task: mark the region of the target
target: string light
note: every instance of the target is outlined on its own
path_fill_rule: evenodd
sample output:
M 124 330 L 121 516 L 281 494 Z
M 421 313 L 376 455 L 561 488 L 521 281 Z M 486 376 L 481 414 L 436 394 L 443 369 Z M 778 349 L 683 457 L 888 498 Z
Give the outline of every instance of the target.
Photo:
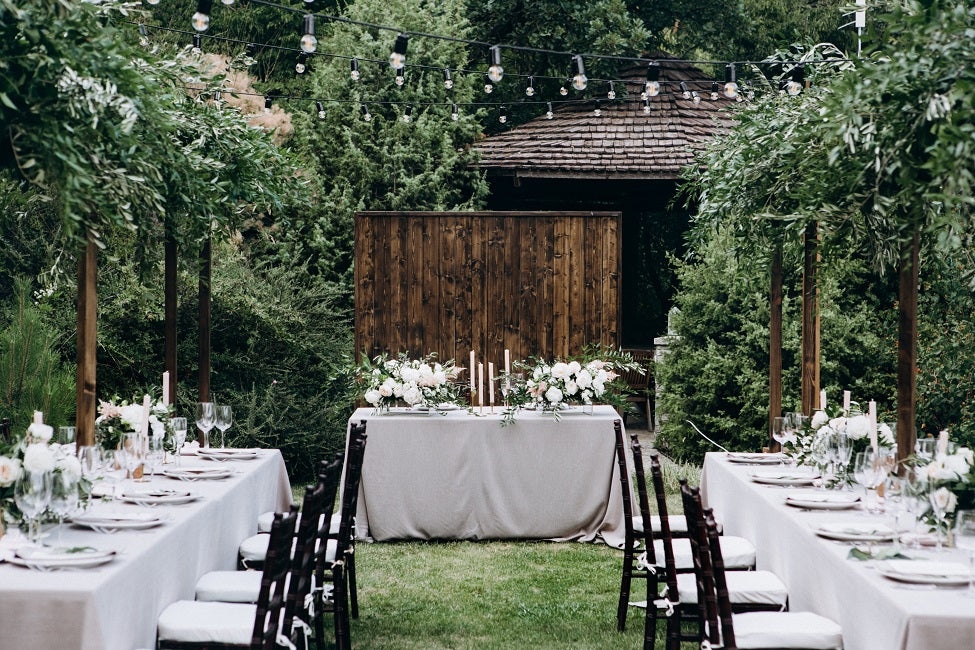
M 457 104 L 452 104 L 451 111 L 451 119 L 455 122 L 459 120 L 459 113 Z
M 235 0 L 221 0 L 222 4 L 226 6 L 230 6 L 234 4 Z
M 696 91 L 692 91 L 691 94 L 692 100 L 695 105 L 699 105 L 701 101 L 700 94 Z
M 736 80 L 736 69 L 734 63 L 729 63 L 725 69 L 725 76 L 724 93 L 727 98 L 732 99 L 737 99 L 739 96 L 739 87 Z
M 497 45 L 490 47 L 490 65 L 487 74 L 488 78 L 494 83 L 500 82 L 504 74 L 504 70 L 501 64 L 501 58 L 500 49 Z
M 198 0 L 196 12 L 192 15 L 192 25 L 195 30 L 202 33 L 208 29 L 210 22 L 210 17 L 209 15 L 212 9 L 212 0 Z
M 254 58 L 256 54 L 257 49 L 257 45 L 254 43 L 247 43 L 245 47 L 245 55 L 250 58 Z
M 593 112 L 594 116 L 599 117 L 602 115 L 601 105 L 600 100 L 599 101 L 598 99 L 594 101 L 594 107 Z
M 148 46 L 149 44 L 148 36 L 148 32 L 145 25 L 140 24 L 139 27 L 140 40 L 140 44 L 144 47 Z
M 784 83 L 783 88 L 787 95 L 794 96 L 798 95 L 802 89 L 804 81 L 804 66 L 800 65 L 797 65 L 792 69 L 790 79 Z
M 405 66 L 407 49 L 409 37 L 406 33 L 399 33 L 394 44 L 394 48 L 390 56 L 389 61 L 391 67 L 397 70 L 401 70 Z
M 371 122 L 372 116 L 366 104 L 362 104 L 360 109 L 362 114 L 362 119 L 366 122 Z
M 607 99 L 611 100 L 615 100 L 616 94 L 614 86 L 614 83 L 611 79 L 609 82 L 609 89 L 607 93 Z
M 191 52 L 195 55 L 199 55 L 202 54 L 202 38 L 200 34 L 195 34 L 193 35 Z
M 324 109 L 323 103 L 320 101 L 316 101 L 316 106 L 318 117 L 323 120 L 326 118 L 326 113 Z
M 711 89 L 710 98 L 713 102 L 719 99 L 719 88 L 718 84 L 715 80 L 711 85 Z
M 484 92 L 488 94 L 492 93 L 494 89 L 493 85 L 491 83 L 487 83 L 484 87 Z
M 582 56 L 577 54 L 573 56 L 576 72 L 572 79 L 572 85 L 575 90 L 580 91 L 585 90 L 588 84 L 588 78 L 586 77 L 584 65 Z
M 353 57 L 350 62 L 350 76 L 351 80 L 356 82 L 360 80 L 359 62 L 357 58 Z
M 405 123 L 409 123 L 412 118 L 413 105 L 407 105 L 402 116 L 402 121 Z
M 658 96 L 660 92 L 660 83 L 659 81 L 660 67 L 658 62 L 653 61 L 648 64 L 647 68 L 645 88 L 641 96 L 642 99 Z
M 648 116 L 651 112 L 651 108 L 649 98 L 644 98 L 643 101 L 644 103 L 642 108 L 642 112 Z
M 547 110 L 545 114 L 545 118 L 549 120 L 553 119 L 554 116 L 552 104 L 551 102 L 547 102 Z
M 304 33 L 300 40 L 300 47 L 303 52 L 311 53 L 316 52 L 318 41 L 315 35 L 315 18 L 313 14 L 306 14 L 304 18 Z
M 272 99 L 270 95 L 265 95 L 264 109 L 265 113 L 270 113 L 272 106 Z
M 303 52 L 298 54 L 297 60 L 295 65 L 295 69 L 296 73 L 300 74 L 304 74 L 307 69 L 307 59 L 308 55 Z
M 687 85 L 684 81 L 680 81 L 679 86 L 683 99 L 690 99 L 691 97 L 690 91 L 688 89 Z
M 568 81 L 565 83 L 563 83 L 559 90 L 559 94 L 562 96 L 567 96 L 568 92 L 567 85 L 572 82 Z
M 453 88 L 454 83 L 451 77 L 450 69 L 444 67 L 443 71 L 444 85 L 445 89 L 450 90 Z
M 503 124 L 507 122 L 507 114 L 505 106 L 501 105 L 499 108 L 499 123 Z
M 534 96 L 535 92 L 534 85 L 534 76 L 529 76 L 528 80 L 528 84 L 525 90 L 526 96 L 530 97 Z
M 397 86 L 402 87 L 405 83 L 405 69 L 401 69 L 397 71 L 394 81 Z

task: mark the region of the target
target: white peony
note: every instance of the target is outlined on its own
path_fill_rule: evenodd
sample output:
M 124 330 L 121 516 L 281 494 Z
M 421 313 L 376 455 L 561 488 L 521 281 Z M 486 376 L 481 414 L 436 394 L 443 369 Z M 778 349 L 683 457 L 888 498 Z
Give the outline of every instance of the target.
M 419 381 L 421 376 L 419 370 L 410 367 L 404 366 L 400 372 L 400 377 L 404 383 L 415 383 Z
M 817 410 L 814 414 L 811 421 L 811 426 L 815 429 L 819 428 L 828 422 L 829 419 L 825 412 L 821 410 Z
M 53 427 L 42 423 L 35 422 L 30 425 L 27 430 L 28 437 L 32 442 L 41 443 L 47 443 L 53 436 Z
M 582 369 L 577 374 L 576 378 L 576 382 L 580 388 L 585 389 L 591 385 L 592 381 L 592 374 L 586 369 Z
M 154 437 L 165 436 L 165 426 L 155 414 L 151 414 L 149 417 L 149 422 L 151 434 Z
M 561 379 L 568 379 L 571 373 L 569 365 L 563 362 L 557 362 L 552 366 L 551 370 L 551 374 L 554 378 Z
M 388 370 L 392 370 L 396 368 L 399 364 L 398 360 L 394 359 L 390 359 L 384 363 L 384 367 Z
M 605 389 L 604 383 L 595 379 L 592 384 L 592 389 L 595 395 L 600 397 L 604 393 Z
M 562 391 L 555 386 L 551 386 L 546 390 L 545 394 L 545 398 L 549 403 L 556 404 L 562 401 L 563 395 Z
M 961 447 L 956 450 L 956 455 L 962 457 L 968 464 L 970 467 L 975 461 L 975 455 L 970 448 L 966 447 Z
M 578 361 L 571 361 L 568 365 L 570 371 L 574 374 L 580 372 L 582 368 Z
M 970 462 L 964 457 L 957 453 L 955 454 L 944 456 L 943 462 L 945 467 L 958 475 L 959 479 L 960 478 L 968 474 L 970 470 Z
M 829 420 L 829 425 L 834 431 L 839 432 L 845 432 L 848 422 L 847 418 L 840 416 Z
M 958 479 L 967 472 L 967 464 L 964 470 L 960 473 L 954 468 L 949 465 L 948 456 L 943 456 L 937 458 L 923 468 L 924 473 L 926 474 L 929 480 L 938 481 L 949 481 Z
M 24 454 L 23 469 L 28 472 L 48 472 L 53 470 L 55 465 L 55 458 L 53 452 L 46 444 L 35 443 L 27 446 Z
M 566 382 L 565 391 L 567 395 L 575 395 L 578 391 L 578 384 L 574 381 L 570 380 Z
M 379 386 L 378 391 L 381 397 L 389 397 L 393 395 L 393 386 L 386 383 Z
M 19 459 L 14 459 L 4 456 L 0 456 L 0 487 L 7 487 L 15 482 L 21 477 L 22 473 L 21 463 Z
M 930 501 L 934 510 L 944 513 L 953 513 L 957 504 L 957 499 L 956 495 L 945 487 L 942 487 L 930 494 Z
M 433 374 L 433 384 L 438 386 L 443 385 L 447 382 L 446 372 L 442 370 L 435 370 Z
M 81 477 L 81 465 L 79 460 L 74 456 L 67 456 L 58 460 L 56 464 L 58 469 L 59 469 L 66 475 L 76 479 Z
M 538 380 L 540 380 L 543 375 L 542 368 L 540 367 L 536 367 L 533 372 L 533 379 L 537 381 Z
M 132 430 L 138 430 L 141 424 L 143 413 L 143 408 L 141 404 L 133 404 L 120 407 L 120 417 Z
M 892 430 L 886 423 L 878 423 L 878 439 L 880 444 L 884 446 L 893 446 L 895 442 Z
M 409 387 L 405 387 L 403 391 L 402 398 L 404 401 L 411 405 L 417 404 L 423 401 L 423 394 L 416 385 L 410 385 Z
M 367 402 L 375 406 L 381 401 L 382 395 L 378 389 L 372 389 L 365 392 L 364 398 Z
M 869 436 L 871 428 L 870 419 L 864 415 L 857 415 L 851 417 L 846 420 L 846 432 L 851 440 L 859 440 L 865 437 Z M 831 425 L 832 428 L 832 420 Z

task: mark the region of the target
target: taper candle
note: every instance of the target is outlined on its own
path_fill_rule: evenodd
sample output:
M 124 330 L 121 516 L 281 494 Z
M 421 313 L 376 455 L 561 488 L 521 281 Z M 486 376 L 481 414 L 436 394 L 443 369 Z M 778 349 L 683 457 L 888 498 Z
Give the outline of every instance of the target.
M 169 371 L 164 371 L 162 377 L 162 385 L 163 395 L 162 400 L 164 405 L 170 405 L 170 375 Z
M 493 407 L 495 401 L 494 394 L 494 366 L 493 362 L 488 362 L 488 384 L 489 400 L 489 404 Z
M 826 390 L 822 389 L 820 392 L 820 404 L 819 408 L 822 410 L 826 410 L 827 399 L 826 394 Z
M 474 393 L 476 389 L 475 364 L 475 351 L 471 349 L 470 356 L 470 384 L 471 392 Z
M 478 384 L 477 388 L 478 396 L 478 403 L 480 407 L 483 407 L 484 399 L 483 391 L 484 375 L 484 369 L 483 362 L 478 362 Z
M 851 392 L 847 390 L 843 390 L 843 409 L 844 413 L 848 413 L 850 408 L 851 396 Z

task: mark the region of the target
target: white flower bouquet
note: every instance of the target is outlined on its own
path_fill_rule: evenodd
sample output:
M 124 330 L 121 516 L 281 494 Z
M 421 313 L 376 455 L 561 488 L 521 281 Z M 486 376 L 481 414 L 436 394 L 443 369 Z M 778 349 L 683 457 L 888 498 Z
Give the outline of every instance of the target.
M 144 410 L 143 399 L 121 400 L 116 396 L 110 401 L 99 401 L 98 416 L 95 421 L 98 444 L 104 449 L 109 450 L 118 449 L 124 434 L 138 431 L 141 426 Z M 160 399 L 150 402 L 148 421 L 150 434 L 154 436 L 165 435 L 166 426 L 173 412 L 173 407 L 165 404 Z
M 386 412 L 400 402 L 412 407 L 424 407 L 439 411 L 449 405 L 459 404 L 463 387 L 453 382 L 463 369 L 456 367 L 452 360 L 442 364 L 436 361 L 436 354 L 430 354 L 421 359 L 412 359 L 405 353 L 400 353 L 396 359 L 385 354 L 375 357 L 371 362 L 367 360 L 358 368 L 356 373 L 363 399 L 379 412 Z

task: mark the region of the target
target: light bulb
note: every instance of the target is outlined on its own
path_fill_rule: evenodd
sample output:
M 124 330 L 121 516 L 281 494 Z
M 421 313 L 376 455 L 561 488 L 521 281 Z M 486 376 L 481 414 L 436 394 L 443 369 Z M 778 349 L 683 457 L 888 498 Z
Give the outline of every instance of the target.
M 616 99 L 616 93 L 614 88 L 614 84 L 611 80 L 609 83 L 609 89 L 607 93 L 607 99 L 612 100 Z
M 159 4 L 160 0 L 146 0 L 148 4 L 154 6 Z
M 648 97 L 644 99 L 644 104 L 642 108 L 643 113 L 647 115 L 651 114 L 651 108 Z
M 641 94 L 641 99 L 645 100 L 649 97 L 654 97 L 659 95 L 661 86 L 659 82 L 660 68 L 659 63 L 652 61 L 648 64 L 644 90 Z
M 405 123 L 409 123 L 412 118 L 411 113 L 412 115 L 412 106 L 408 105 L 406 108 L 402 117 L 402 121 Z
M 299 53 L 295 66 L 296 73 L 301 74 L 305 73 L 307 69 L 306 61 L 308 56 L 304 53 Z
M 597 104 L 593 111 L 594 115 L 594 116 L 599 117 L 603 114 L 602 113 L 601 109 L 598 104 Z
M 805 66 L 798 64 L 791 71 L 790 79 L 783 85 L 786 93 L 791 96 L 796 96 L 801 92 L 805 81 Z
M 364 103 L 361 107 L 362 117 L 365 122 L 369 122 L 372 120 L 372 116 L 368 108 Z
M 490 65 L 487 74 L 488 78 L 494 83 L 500 82 L 504 74 L 504 70 L 501 64 L 500 48 L 495 45 L 490 48 Z
M 800 93 L 802 88 L 801 84 L 793 80 L 789 80 L 785 85 L 785 91 L 788 95 L 792 96 L 796 96 Z
M 306 14 L 304 18 L 304 33 L 300 40 L 300 47 L 303 52 L 312 53 L 316 51 L 318 42 L 317 38 L 315 36 L 315 31 L 314 14 Z
M 718 100 L 719 96 L 718 87 L 718 82 L 712 82 L 710 97 L 711 100 L 714 101 Z
M 394 80 L 396 85 L 399 86 L 403 86 L 405 82 L 405 77 L 401 74 L 397 74 Z
M 744 101 L 744 99 L 740 94 L 736 94 L 738 95 L 735 95 L 735 101 L 738 103 L 740 103 Z
M 235 0 L 221 0 L 222 4 L 229 6 L 234 4 Z
M 503 124 L 507 122 L 507 116 L 503 114 L 499 116 L 499 121 L 502 125 Z
M 484 86 L 484 92 L 488 94 L 492 93 L 494 89 L 493 85 L 489 83 Z
M 659 95 L 661 87 L 659 81 L 648 81 L 645 86 L 645 93 L 647 97 L 654 97 Z
M 355 57 L 350 62 L 350 78 L 354 81 L 360 81 L 360 75 L 358 61 Z
M 198 33 L 193 36 L 193 44 L 191 52 L 196 55 L 200 55 L 202 52 L 202 38 Z
M 140 24 L 139 26 L 140 40 L 140 44 L 144 47 L 149 46 L 148 33 L 145 25 Z
M 326 118 L 326 115 L 322 101 L 316 101 L 316 106 L 318 117 L 323 120 Z
M 679 87 L 681 91 L 682 97 L 684 99 L 690 99 L 691 97 L 690 91 L 689 91 L 685 82 L 679 82 Z
M 696 91 L 692 91 L 691 96 L 692 94 L 692 100 L 695 105 L 699 105 L 701 101 L 700 94 Z
M 192 23 L 195 30 L 202 33 L 208 29 L 210 22 L 209 15 L 197 12 L 192 17 Z
M 528 84 L 525 90 L 525 94 L 530 97 L 535 94 L 535 90 L 533 86 L 534 79 L 531 75 L 528 80 Z
M 399 70 L 405 66 L 408 41 L 409 36 L 401 32 L 397 37 L 395 42 L 393 51 L 390 56 L 389 61 L 392 68 Z
M 443 73 L 444 81 L 444 85 L 445 89 L 450 90 L 453 88 L 454 83 L 451 77 L 450 70 L 444 67 Z
M 559 92 L 561 96 L 565 96 L 569 93 L 565 85 L 564 85 L 560 87 Z
M 733 63 L 726 65 L 726 77 L 724 87 L 724 93 L 727 98 L 732 99 L 738 99 L 739 95 L 739 87 L 736 81 L 736 72 L 735 65 Z
M 575 55 L 574 60 L 576 69 L 576 73 L 572 79 L 572 85 L 575 90 L 581 91 L 586 89 L 588 82 L 588 78 L 586 77 L 584 65 L 582 57 L 579 55 Z
M 546 119 L 550 119 L 549 120 L 553 119 L 554 115 L 551 102 L 547 102 L 547 110 L 545 115 Z
M 456 104 L 452 105 L 451 115 L 451 119 L 454 121 L 458 121 L 459 119 L 459 115 L 458 108 Z
M 264 111 L 266 114 L 271 112 L 272 104 L 272 100 L 270 96 L 266 96 L 265 98 Z

